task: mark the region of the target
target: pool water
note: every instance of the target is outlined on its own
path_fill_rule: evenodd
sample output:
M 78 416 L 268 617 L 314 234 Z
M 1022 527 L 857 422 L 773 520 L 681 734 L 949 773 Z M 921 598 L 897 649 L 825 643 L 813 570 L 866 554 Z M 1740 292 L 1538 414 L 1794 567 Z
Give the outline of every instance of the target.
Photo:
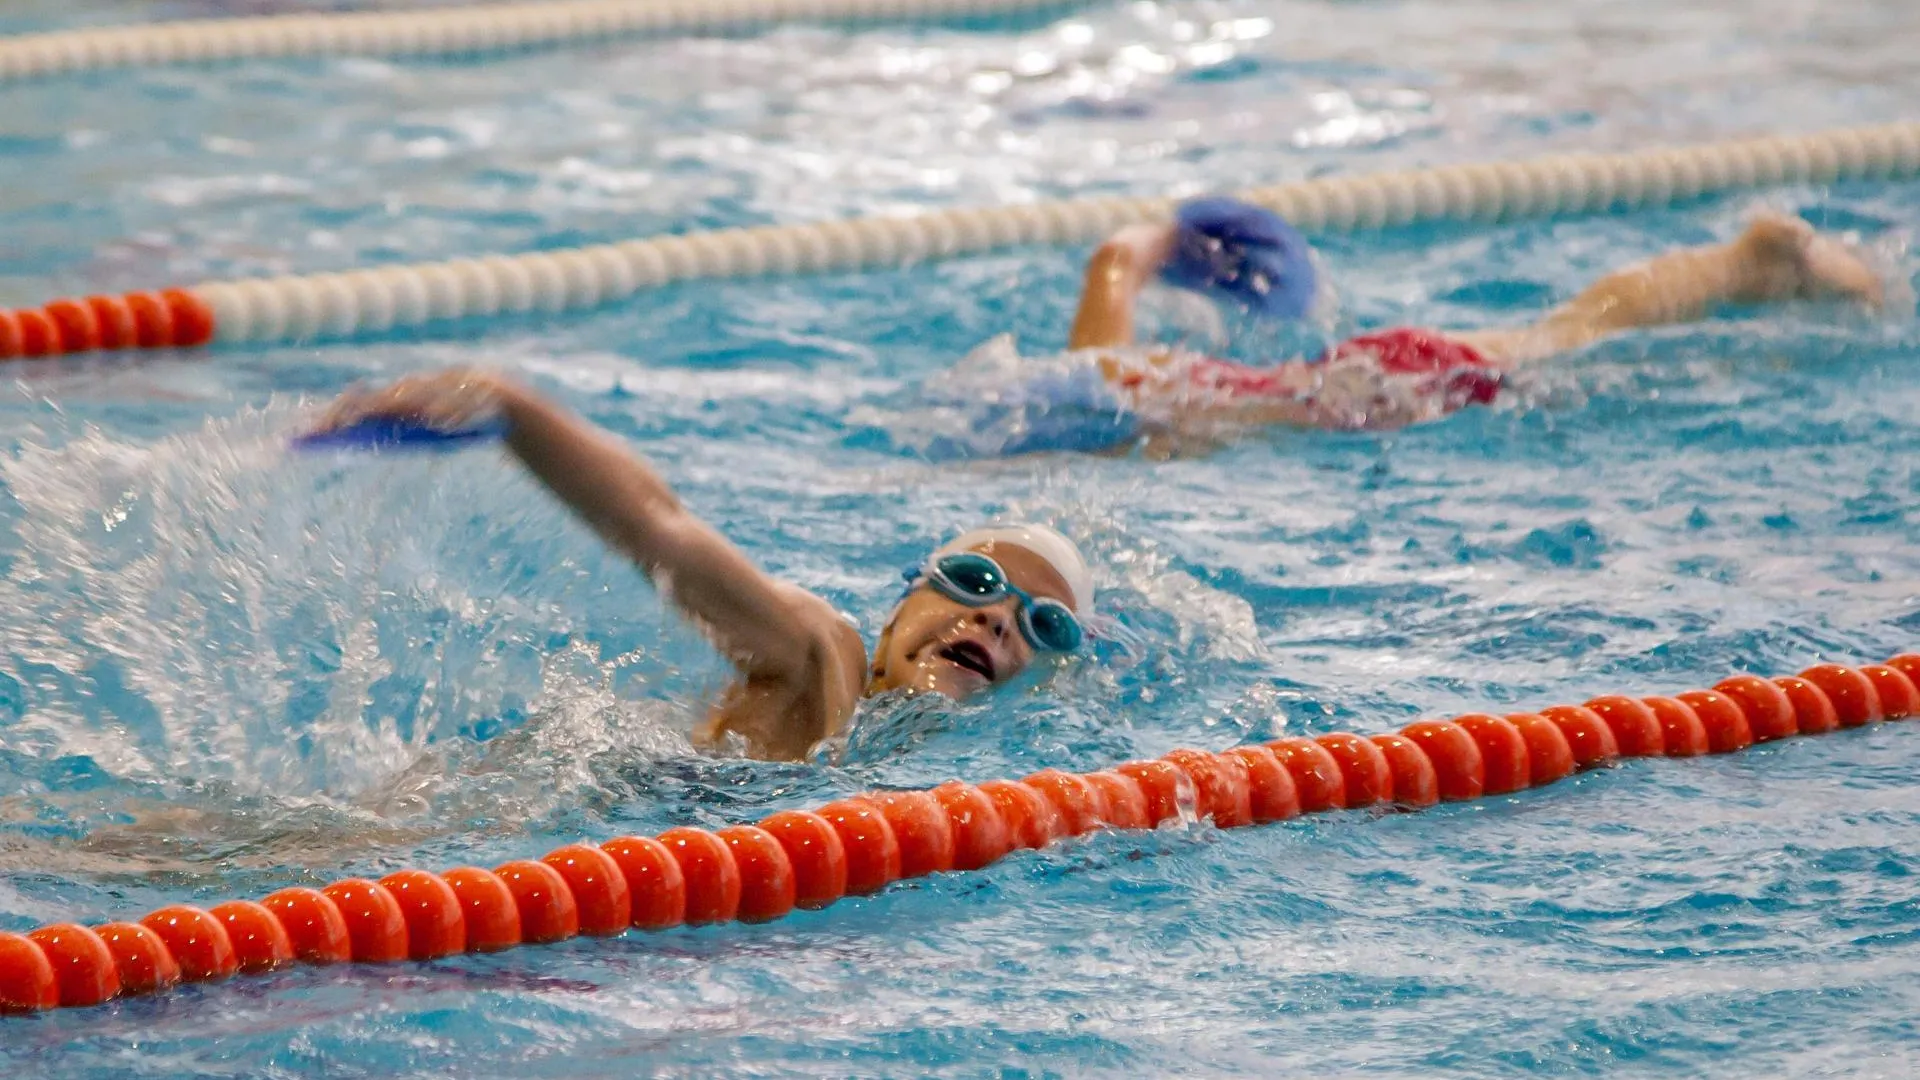
M 408 866 L 492 865 L 581 838 L 735 823 L 873 788 L 1019 775 L 1305 732 L 1389 730 L 1417 717 L 1696 688 L 1732 673 L 1884 658 L 1920 632 L 1920 394 L 1910 241 L 1920 184 L 1853 184 L 1702 201 L 1664 212 L 1317 238 L 1340 304 L 1321 336 L 1373 325 L 1497 326 L 1519 322 L 1615 265 L 1732 234 L 1757 205 L 1854 234 L 1895 286 L 1887 317 L 1793 307 L 1621 338 L 1526 376 L 1495 405 L 1394 434 L 1267 433 L 1173 463 L 1063 455 L 933 465 L 898 448 L 927 385 L 1002 332 L 1033 358 L 1061 349 L 1083 251 L 1020 251 L 888 272 L 668 288 L 589 315 L 486 321 L 352 343 L 14 364 L 0 400 L 0 929 L 116 917 Z M 300 970 L 0 1023 L 0 1063 L 29 1076 L 1226 1075 L 1912 1075 L 1920 1066 L 1920 724 L 1887 724 L 1710 759 L 1639 761 L 1519 795 L 1403 816 L 1352 812 L 1226 834 L 1203 826 L 1093 837 L 771 923 L 632 935 L 418 965 Z M 613 240 L 656 232 L 1111 192 L 1183 194 L 1326 174 L 1909 120 L 1920 7 L 1806 0 L 1277 2 L 1094 3 L 986 25 L 776 29 L 721 38 L 633 41 L 461 62 L 307 61 L 112 72 L 1 87 L 0 304 L 233 275 L 325 270 Z M 698 756 L 686 734 L 725 672 L 648 587 L 495 453 L 348 460 L 283 452 L 302 411 L 352 383 L 460 362 L 504 367 L 618 432 L 761 564 L 835 601 L 872 636 L 896 594 L 899 570 L 958 528 L 1002 515 L 1047 519 L 1086 543 L 1114 626 L 1098 656 L 965 706 L 886 702 L 812 763 Z M 5 31 L 212 13 L 221 5 L 37 0 L 5 15 Z M 1192 305 L 1156 298 L 1156 325 L 1204 341 Z M 1311 344 L 1242 332 L 1231 351 L 1252 360 Z

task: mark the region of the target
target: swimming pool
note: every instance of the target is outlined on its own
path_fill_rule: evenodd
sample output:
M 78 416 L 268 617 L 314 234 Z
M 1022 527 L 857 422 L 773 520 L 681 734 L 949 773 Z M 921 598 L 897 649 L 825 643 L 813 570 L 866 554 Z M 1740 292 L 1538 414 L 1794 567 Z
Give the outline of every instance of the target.
M 7 402 L 0 701 L 0 929 L 109 917 L 408 865 L 495 864 L 581 837 L 731 823 L 865 789 L 1072 768 L 1302 731 L 1384 731 L 1416 716 L 1683 688 L 1724 674 L 1889 655 L 1916 630 L 1914 322 L 1792 311 L 1628 338 L 1546 371 L 1497 406 L 1391 436 L 1273 435 L 1168 465 L 1069 457 L 931 467 L 891 450 L 874 428 L 912 415 L 914 387 L 1003 330 L 1034 355 L 1060 347 L 1081 252 L 1024 251 L 886 273 L 675 287 L 596 314 L 493 322 L 355 344 L 20 365 Z M 1634 763 L 1514 797 L 1393 818 L 1351 812 L 1256 830 L 1107 835 L 765 925 L 671 931 L 397 968 L 308 969 L 6 1022 L 0 1061 L 64 1075 L 1163 1074 L 1909 1074 L 1920 1057 L 1914 727 L 1883 725 L 1721 758 Z M 1098 192 L 1157 194 L 1310 175 L 1911 118 L 1915 13 L 1894 3 L 1840 14 L 1800 1 L 1674 6 L 1591 3 L 1104 5 L 989 27 L 793 28 L 723 39 L 640 41 L 462 63 L 335 60 L 120 72 L 10 86 L 0 303 L 237 274 L 316 270 L 616 239 L 649 232 Z M 684 735 L 720 668 L 629 572 L 490 454 L 352 464 L 286 461 L 277 448 L 297 406 L 357 380 L 475 359 L 517 370 L 632 441 L 757 559 L 841 604 L 872 632 L 904 564 L 957 527 L 1004 512 L 1047 517 L 1087 542 L 1123 640 L 1052 686 L 959 707 L 866 716 L 838 762 L 787 766 L 695 756 Z M 1321 247 L 1352 321 L 1512 322 L 1611 265 L 1732 231 L 1751 198 L 1645 214 L 1331 238 Z M 1903 280 L 1920 187 L 1870 183 L 1762 196 L 1863 236 Z M 203 11 L 43 4 L 18 10 L 7 30 Z

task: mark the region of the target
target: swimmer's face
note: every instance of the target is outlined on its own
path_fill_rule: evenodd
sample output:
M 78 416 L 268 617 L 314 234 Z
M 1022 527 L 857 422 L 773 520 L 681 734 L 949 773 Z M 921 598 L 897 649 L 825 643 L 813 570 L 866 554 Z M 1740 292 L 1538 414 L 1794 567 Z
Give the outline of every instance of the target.
M 909 594 L 896 609 L 874 652 L 870 691 L 909 689 L 939 693 L 957 700 L 1016 677 L 1033 661 L 1034 651 L 1017 624 L 1019 599 L 1011 597 L 988 607 L 969 607 L 947 598 L 923 583 Z M 1047 597 L 1071 605 L 1071 592 L 1066 582 L 1043 558 L 1015 544 L 987 542 L 971 548 L 999 562 L 1011 582 L 1036 598 Z

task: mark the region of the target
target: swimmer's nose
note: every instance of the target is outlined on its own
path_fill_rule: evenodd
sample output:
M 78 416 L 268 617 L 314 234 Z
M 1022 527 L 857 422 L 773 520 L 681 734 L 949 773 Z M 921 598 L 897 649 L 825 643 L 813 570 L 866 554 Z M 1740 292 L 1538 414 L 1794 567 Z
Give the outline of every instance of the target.
M 1012 628 L 1007 612 L 995 608 L 977 612 L 974 621 L 976 625 L 983 626 L 992 634 L 996 641 L 1004 642 Z

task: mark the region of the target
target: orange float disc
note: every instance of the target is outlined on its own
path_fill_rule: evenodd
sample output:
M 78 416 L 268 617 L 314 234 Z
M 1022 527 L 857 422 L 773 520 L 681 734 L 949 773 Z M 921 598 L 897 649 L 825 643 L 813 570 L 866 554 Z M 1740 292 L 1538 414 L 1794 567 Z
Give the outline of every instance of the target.
M 630 890 L 624 873 L 618 863 L 604 849 L 586 844 L 569 844 L 550 852 L 540 860 L 558 872 L 574 898 L 579 920 L 579 932 L 591 936 L 610 936 L 624 932 L 632 923 Z
M 390 874 L 379 881 L 399 905 L 406 927 L 409 957 L 417 962 L 465 952 L 467 948 L 465 918 L 460 899 L 451 885 L 439 876 L 421 870 L 407 869 Z
M 58 1004 L 63 1007 L 85 1007 L 100 1004 L 118 995 L 121 987 L 114 956 L 104 941 L 92 930 L 74 923 L 61 923 L 40 927 L 27 936 L 40 947 L 52 969 L 57 989 Z
M 1796 711 L 1784 690 L 1770 680 L 1751 674 L 1740 674 L 1723 680 L 1712 688 L 1734 701 L 1743 711 L 1754 742 L 1772 741 L 1798 734 Z
M 491 871 L 475 867 L 457 867 L 439 875 L 452 890 L 461 907 L 466 952 L 493 952 L 519 945 L 522 941 L 520 914 L 512 893 L 504 881 Z
M 1710 743 L 1705 726 L 1693 709 L 1685 703 L 1670 697 L 1652 696 L 1641 699 L 1661 724 L 1665 752 L 1668 757 L 1685 757 L 1710 753 Z
M 94 928 L 114 958 L 122 995 L 136 995 L 157 992 L 169 989 L 180 981 L 179 967 L 161 939 L 145 926 L 129 922 L 110 922 Z
M 1674 695 L 1675 699 L 1690 707 L 1698 717 L 1707 733 L 1710 753 L 1724 753 L 1743 749 L 1751 745 L 1753 740 L 1744 713 L 1733 700 L 1715 691 L 1690 691 Z
M 793 910 L 797 893 L 792 865 L 779 841 L 766 830 L 750 825 L 737 825 L 718 829 L 714 835 L 727 845 L 741 879 L 740 900 L 736 910 L 736 918 L 743 922 L 758 923 L 780 918 Z
M 1402 735 L 1419 746 L 1429 759 L 1436 774 L 1439 798 L 1449 801 L 1467 800 L 1480 797 L 1484 790 L 1484 764 L 1478 744 L 1466 729 L 1450 721 L 1430 720 L 1413 723 L 1402 730 Z
M 899 878 L 901 871 L 901 858 L 899 844 L 888 823 L 877 807 L 865 799 L 842 799 L 819 808 L 816 812 L 833 826 L 840 837 L 846 861 L 846 895 L 861 895 L 876 892 Z M 1034 801 L 1044 804 L 1035 793 Z M 1015 787 L 1009 780 L 1000 782 Z
M 846 894 L 847 872 L 845 850 L 838 833 L 826 819 L 809 811 L 787 810 L 770 815 L 760 822 L 760 827 L 775 838 L 786 853 L 794 878 L 794 905 L 804 909 L 818 909 L 833 903 Z
M 1583 707 L 1600 716 L 1613 736 L 1619 755 L 1627 757 L 1664 756 L 1666 752 L 1663 728 L 1658 718 L 1644 702 L 1624 695 L 1604 695 L 1588 701 Z
M 1483 790 L 1486 795 L 1508 794 L 1531 787 L 1530 753 L 1525 740 L 1515 725 L 1503 718 L 1483 713 L 1470 713 L 1454 718 L 1453 722 L 1465 729 L 1479 747 L 1483 770 Z
M 1536 787 L 1552 784 L 1572 774 L 1576 768 L 1571 747 L 1559 726 L 1541 715 L 1529 713 L 1515 713 L 1505 717 L 1519 733 L 1527 746 L 1530 784 Z
M 1267 743 L 1267 747 L 1292 778 L 1300 811 L 1305 814 L 1345 808 L 1346 804 L 1345 778 L 1339 762 L 1321 743 L 1307 737 L 1289 737 Z
M 231 943 L 219 921 L 205 911 L 189 905 L 172 905 L 157 910 L 141 919 L 140 923 L 159 937 L 178 966 L 182 980 L 190 982 L 219 980 L 230 977 L 237 971 L 237 962 Z
M 345 962 L 351 960 L 351 944 L 345 919 L 333 900 L 318 890 L 296 887 L 277 891 L 262 900 L 261 905 L 273 913 L 287 933 L 295 960 L 309 964 L 327 964 Z
M 1293 776 L 1270 749 L 1258 745 L 1237 747 L 1224 752 L 1240 759 L 1247 771 L 1252 822 L 1261 823 L 1289 819 L 1302 813 L 1299 796 Z
M 263 905 L 252 901 L 234 900 L 214 906 L 208 912 L 221 923 L 233 948 L 238 971 L 247 974 L 269 971 L 293 962 L 294 954 L 290 937 L 279 919 Z
M 347 926 L 352 961 L 364 963 L 384 963 L 407 959 L 408 945 L 405 919 L 394 897 L 377 883 L 363 879 L 346 879 L 326 886 L 321 891 L 336 904 Z

